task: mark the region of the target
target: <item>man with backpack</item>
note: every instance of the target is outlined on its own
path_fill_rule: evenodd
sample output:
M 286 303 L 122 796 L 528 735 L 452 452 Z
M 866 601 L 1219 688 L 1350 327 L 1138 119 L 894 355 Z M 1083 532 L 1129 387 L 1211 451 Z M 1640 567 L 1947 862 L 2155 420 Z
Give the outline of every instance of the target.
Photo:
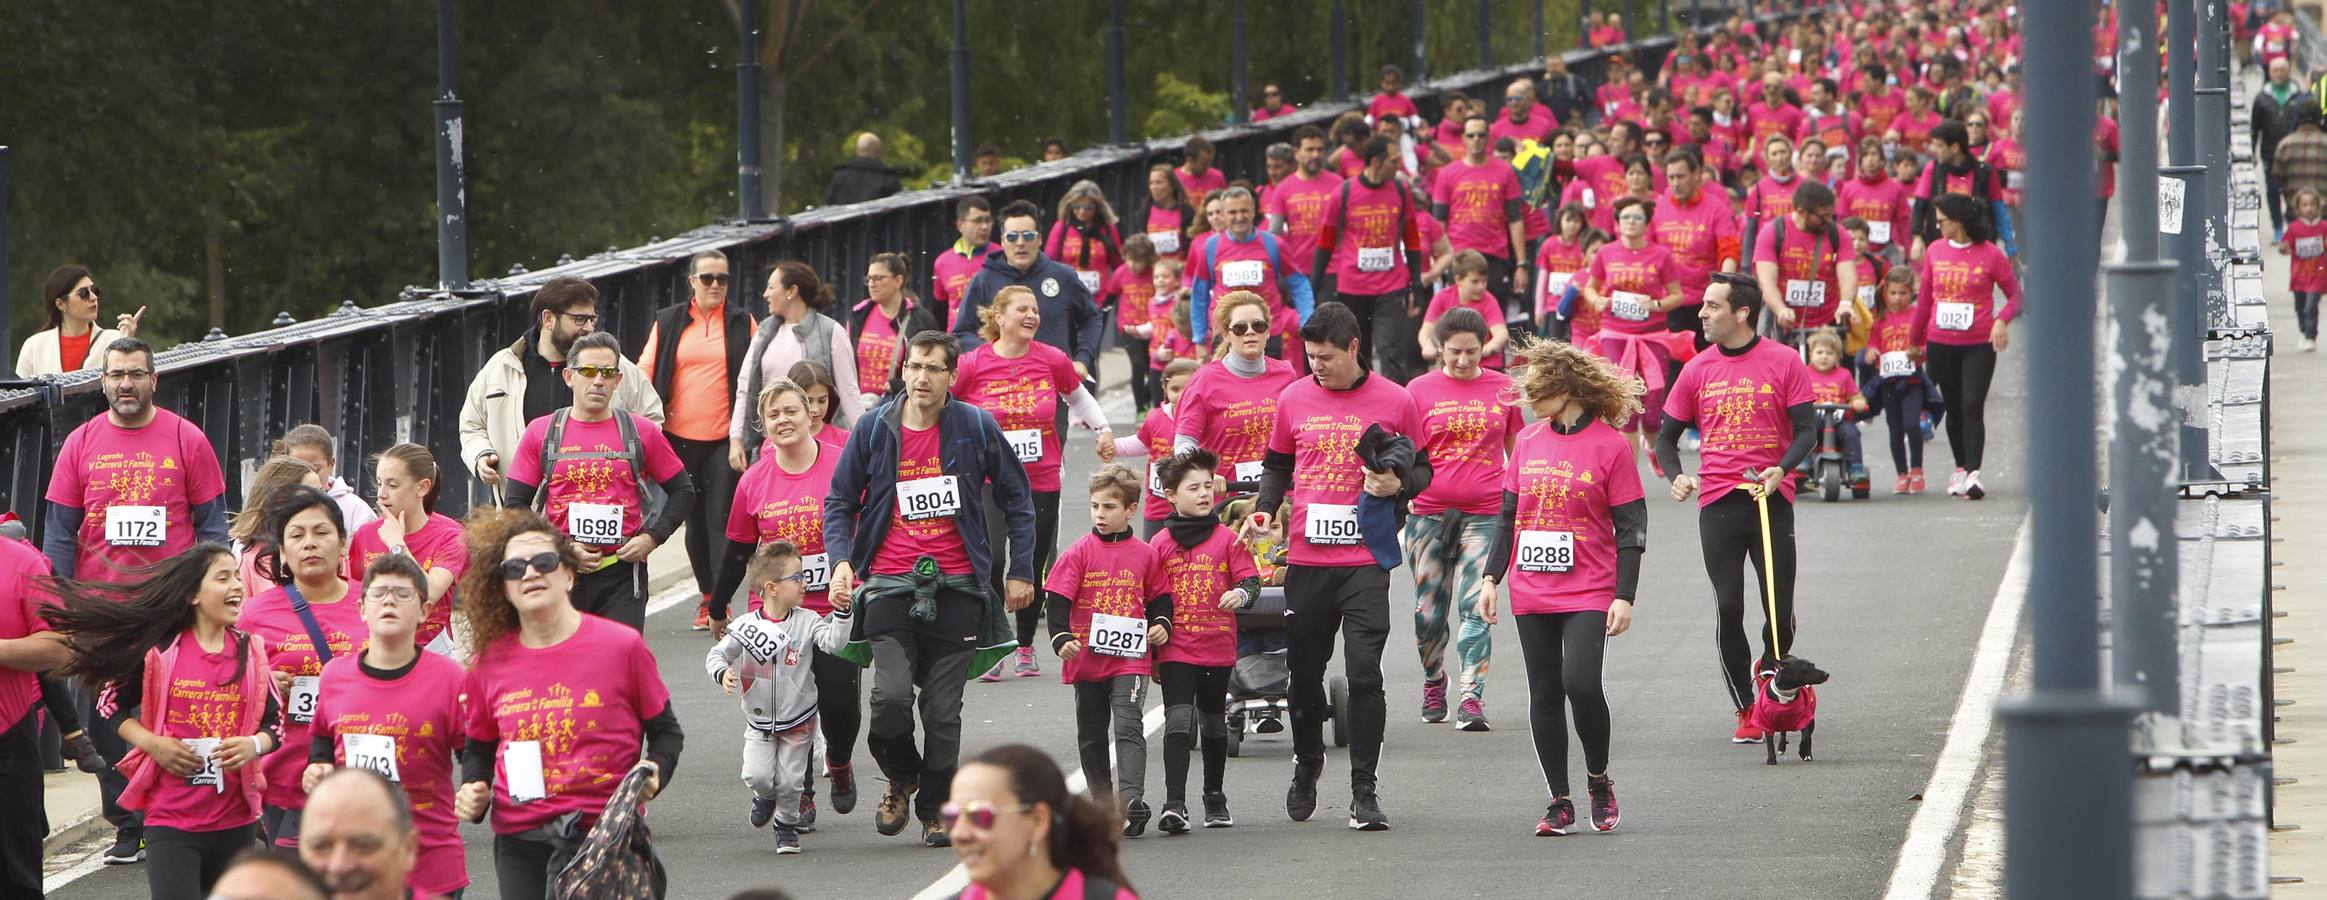
M 1756 279 L 1763 297 L 1779 301 L 1766 306 L 1776 334 L 1790 339 L 1792 333 L 1820 328 L 1852 316 L 1857 284 L 1857 267 L 1835 221 L 1836 198 L 1832 190 L 1816 180 L 1804 178 L 1793 194 L 1793 212 L 1765 225 L 1755 241 L 1754 263 Z
M 1213 194 L 1226 227 L 1197 241 L 1187 269 L 1192 281 L 1190 318 L 1194 341 L 1201 348 L 1211 331 L 1211 296 L 1214 291 L 1251 290 L 1269 301 L 1272 312 L 1272 353 L 1308 318 L 1314 302 L 1309 278 L 1284 263 L 1284 246 L 1275 235 L 1256 228 L 1255 201 L 1249 189 L 1232 186 Z
M 1399 163 L 1394 144 L 1378 135 L 1367 140 L 1359 150 L 1364 167 L 1356 177 L 1340 184 L 1329 200 L 1318 236 L 1312 270 L 1324 284 L 1323 294 L 1348 306 L 1361 322 L 1360 332 L 1374 347 L 1374 371 L 1401 385 L 1424 371 L 1417 338 L 1424 297 L 1420 287 L 1421 273 L 1428 267 L 1414 197 L 1396 175 Z
M 573 341 L 562 376 L 573 393 L 573 405 L 528 422 L 509 463 L 506 504 L 537 508 L 576 543 L 583 565 L 572 596 L 575 608 L 642 630 L 646 611 L 647 558 L 681 525 L 696 499 L 693 483 L 660 427 L 642 416 L 614 408 L 612 401 L 626 373 L 618 342 L 610 335 L 597 331 Z M 647 516 L 650 483 L 664 494 L 663 504 L 651 519 Z
M 1997 235 L 2008 256 L 2017 257 L 2016 238 L 2003 199 L 2003 178 L 1995 169 L 1970 155 L 1968 130 L 1960 122 L 1945 121 L 1931 129 L 1930 140 L 1935 156 L 1911 190 L 1913 239 L 1910 262 L 1920 262 L 1926 245 L 1939 239 L 1939 228 L 1932 202 L 1943 193 L 1965 194 L 1980 202 L 1989 213 Z

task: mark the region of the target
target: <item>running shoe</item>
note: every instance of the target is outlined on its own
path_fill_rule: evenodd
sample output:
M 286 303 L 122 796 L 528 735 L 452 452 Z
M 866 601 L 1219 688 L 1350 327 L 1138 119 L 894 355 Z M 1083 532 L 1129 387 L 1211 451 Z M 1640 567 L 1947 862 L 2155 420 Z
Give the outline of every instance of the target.
M 1175 835 L 1187 833 L 1190 829 L 1190 820 L 1184 803 L 1177 801 L 1169 801 L 1164 806 L 1162 812 L 1157 820 L 1157 828 L 1162 832 Z
M 1607 832 L 1616 829 L 1620 822 L 1620 814 L 1611 779 L 1604 776 L 1594 778 L 1587 776 L 1587 787 L 1590 803 L 1591 827 L 1597 832 Z
M 1659 478 L 1666 478 L 1666 473 L 1660 460 L 1652 448 L 1647 455 L 1647 460 L 1652 470 L 1652 474 Z
M 1039 676 L 1041 672 L 1033 648 L 1023 647 L 1017 650 L 1016 662 L 1013 671 L 1014 676 L 1022 678 Z
M 1361 789 L 1354 792 L 1350 806 L 1348 825 L 1351 829 L 1371 832 L 1388 830 L 1390 826 L 1387 818 L 1380 808 L 1376 795 L 1372 790 Z
M 916 785 L 890 780 L 883 797 L 876 810 L 875 824 L 877 832 L 885 836 L 894 836 L 902 831 L 907 821 L 911 799 L 916 789 Z
M 1731 741 L 1735 744 L 1760 744 L 1764 739 L 1765 732 L 1748 721 L 1748 711 L 1740 708 L 1736 713 L 1737 724 Z
M 774 836 L 776 851 L 779 855 L 800 853 L 802 850 L 798 828 L 778 822 L 774 828 Z
M 1928 490 L 1923 468 L 1910 469 L 1909 476 L 1909 493 L 1919 495 Z
M 1003 668 L 1008 662 L 1008 658 L 997 661 L 990 670 L 980 675 L 977 680 L 982 683 L 995 683 L 1003 680 Z
M 127 865 L 143 862 L 147 856 L 141 829 L 117 829 L 115 842 L 103 853 L 102 860 L 105 865 Z
M 1575 829 L 1575 814 L 1572 802 L 1568 797 L 1557 797 L 1549 804 L 1545 816 L 1536 824 L 1534 834 L 1539 837 L 1559 836 L 1571 834 Z
M 1684 433 L 1678 444 L 1682 451 L 1695 451 L 1700 449 L 1702 442 L 1701 433 L 1697 428 L 1692 427 Z
M 708 605 L 709 595 L 704 595 L 700 601 L 691 628 L 695 631 L 709 631 L 711 626 Z
M 828 766 L 827 775 L 830 782 L 831 799 L 837 813 L 846 815 L 852 812 L 857 800 L 857 791 L 852 765 Z
M 1310 765 L 1296 760 L 1295 771 L 1287 794 L 1286 807 L 1288 815 L 1293 821 L 1302 822 L 1309 820 L 1314 813 L 1317 803 L 1317 783 L 1321 773 L 1321 765 Z
M 1203 802 L 1205 810 L 1203 825 L 1207 828 L 1231 828 L 1234 824 L 1224 792 L 1213 791 L 1204 793 Z
M 2305 352 L 2312 352 L 2316 350 L 2317 342 L 2315 338 L 2306 336 L 2300 339 L 2300 349 Z
M 85 774 L 101 774 L 112 768 L 96 748 L 86 732 L 76 732 L 61 740 L 61 754 L 63 758 L 74 762 L 77 769 Z
M 950 847 L 952 843 L 949 832 L 936 820 L 927 820 L 922 823 L 922 842 L 925 847 L 936 848 Z
M 775 802 L 773 798 L 763 798 L 755 797 L 751 802 L 749 817 L 749 824 L 754 828 L 765 827 L 772 818 L 775 808 Z
M 1152 817 L 1152 809 L 1142 800 L 1132 800 L 1125 808 L 1126 820 L 1121 832 L 1124 837 L 1138 837 L 1144 835 L 1146 828 Z
M 1912 487 L 1912 480 L 1910 476 L 1905 474 L 1900 474 L 1896 479 L 1892 493 L 1894 495 L 1905 495 L 1911 493 Z
M 1964 495 L 1967 499 L 1976 501 L 1983 499 L 1986 493 L 1980 481 L 1979 471 L 1973 470 L 1966 475 L 1964 487 Z
M 1445 720 L 1447 713 L 1446 691 L 1447 681 L 1444 677 L 1436 680 L 1425 681 L 1422 687 L 1422 700 L 1421 715 L 1424 723 L 1439 723 Z
M 1484 716 L 1482 702 L 1475 698 L 1466 698 L 1460 703 L 1456 716 L 1456 723 L 1459 730 L 1467 732 L 1485 732 L 1491 729 Z
M 812 782 L 803 788 L 800 803 L 800 821 L 795 828 L 802 833 L 810 833 L 815 831 L 815 827 L 817 808 Z
M 1948 496 L 1960 496 L 1964 494 L 1967 475 L 1965 469 L 1955 468 L 1950 478 L 1947 490 Z

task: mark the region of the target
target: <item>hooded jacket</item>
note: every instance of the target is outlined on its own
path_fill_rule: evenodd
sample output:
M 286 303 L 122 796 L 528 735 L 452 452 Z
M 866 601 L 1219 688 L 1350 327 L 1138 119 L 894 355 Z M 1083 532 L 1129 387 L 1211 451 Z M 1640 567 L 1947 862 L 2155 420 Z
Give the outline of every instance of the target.
M 964 297 L 952 329 L 964 354 L 986 343 L 977 333 L 980 326 L 979 311 L 985 308 L 1001 289 L 1016 284 L 1034 291 L 1042 319 L 1035 339 L 1065 352 L 1070 359 L 1096 374 L 1096 358 L 1100 345 L 1102 320 L 1094 300 L 1072 268 L 1038 252 L 1031 265 L 1023 272 L 1010 264 L 1004 251 L 998 250 L 988 253 L 981 268 L 964 289 Z
M 827 553 L 849 561 L 860 583 L 869 577 L 874 552 L 886 539 L 895 507 L 904 399 L 888 401 L 857 421 L 835 469 L 824 509 L 823 529 Z M 991 482 L 997 506 L 1006 511 L 1009 555 L 1005 576 L 1028 582 L 1037 581 L 1033 556 L 1034 504 L 1027 477 L 993 416 L 979 407 L 948 397 L 938 417 L 942 471 L 960 480 L 963 498 L 979 497 L 979 489 Z M 974 503 L 965 503 L 963 512 L 953 519 L 979 583 L 992 584 L 992 539 L 985 531 L 985 517 Z
M 520 354 L 536 353 L 535 342 L 538 329 L 528 329 L 516 342 L 491 356 L 471 382 L 460 413 L 459 426 L 462 460 L 474 472 L 478 458 L 488 452 L 502 456 L 502 473 L 507 474 L 508 454 L 514 450 L 529 420 L 523 408 L 527 384 L 526 368 Z M 626 357 L 618 362 L 624 375 L 611 400 L 612 407 L 636 413 L 661 426 L 665 417 L 662 402 L 642 370 Z

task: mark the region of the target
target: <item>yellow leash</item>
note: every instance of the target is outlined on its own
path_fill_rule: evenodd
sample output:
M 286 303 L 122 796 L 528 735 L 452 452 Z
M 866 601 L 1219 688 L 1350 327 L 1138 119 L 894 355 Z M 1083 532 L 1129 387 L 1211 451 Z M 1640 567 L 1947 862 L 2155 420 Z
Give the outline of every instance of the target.
M 1777 609 L 1775 603 L 1775 585 L 1774 560 L 1767 497 L 1763 484 L 1759 480 L 1749 482 L 1743 487 L 1754 497 L 1759 515 L 1760 537 L 1763 553 L 1764 599 L 1768 625 L 1771 632 L 1771 646 L 1775 662 L 1784 659 L 1786 648 L 1781 645 Z

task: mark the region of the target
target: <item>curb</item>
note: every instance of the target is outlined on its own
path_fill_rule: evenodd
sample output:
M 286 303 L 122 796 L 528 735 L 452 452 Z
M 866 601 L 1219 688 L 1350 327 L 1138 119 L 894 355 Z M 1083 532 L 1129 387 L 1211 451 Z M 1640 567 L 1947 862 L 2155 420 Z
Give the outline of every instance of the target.
M 92 807 L 82 812 L 77 818 L 60 827 L 53 827 L 43 841 L 43 857 L 50 856 L 92 837 L 102 834 L 111 824 L 101 817 L 100 808 Z

